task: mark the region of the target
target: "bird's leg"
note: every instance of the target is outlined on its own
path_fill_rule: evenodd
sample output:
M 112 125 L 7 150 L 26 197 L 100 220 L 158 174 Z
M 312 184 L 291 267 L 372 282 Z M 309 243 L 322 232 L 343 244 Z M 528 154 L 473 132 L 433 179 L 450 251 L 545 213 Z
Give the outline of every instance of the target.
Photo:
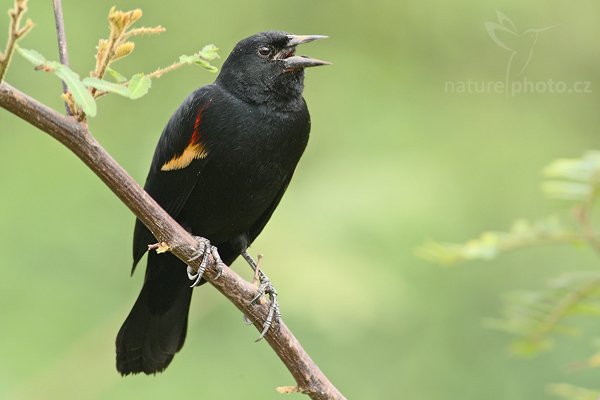
M 212 255 L 215 261 L 215 265 L 217 269 L 217 278 L 221 275 L 223 263 L 220 258 L 216 247 L 211 245 L 209 240 L 198 236 L 194 236 L 199 246 L 198 253 L 188 260 L 187 261 L 188 264 L 193 261 L 201 257 L 202 257 L 201 263 L 197 271 L 188 265 L 187 268 L 187 274 L 189 279 L 194 282 L 190 287 L 198 286 L 207 267 L 210 259 L 210 255 Z
M 263 338 L 274 322 L 277 322 L 281 316 L 279 306 L 277 300 L 277 292 L 267 276 L 260 270 L 259 266 L 245 249 L 241 254 L 253 270 L 260 283 L 255 296 L 250 302 L 250 304 L 255 303 L 262 295 L 267 294 L 270 299 L 270 303 L 268 315 L 263 324 L 263 329 L 260 335 L 255 341 L 259 341 Z
M 262 258 L 263 258 L 262 254 L 258 254 L 257 256 L 256 267 L 254 271 L 253 279 L 252 282 L 254 285 L 258 285 L 259 283 L 259 273 L 261 270 L 261 266 Z

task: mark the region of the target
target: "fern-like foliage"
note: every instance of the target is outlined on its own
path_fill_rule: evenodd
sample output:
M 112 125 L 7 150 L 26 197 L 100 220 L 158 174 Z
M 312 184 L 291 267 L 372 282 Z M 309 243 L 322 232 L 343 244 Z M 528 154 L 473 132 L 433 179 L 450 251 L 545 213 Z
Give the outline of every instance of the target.
M 565 244 L 586 245 L 600 255 L 600 241 L 592 216 L 600 189 L 600 151 L 589 151 L 580 158 L 556 160 L 543 169 L 544 180 L 542 189 L 548 199 L 569 207 L 562 216 L 549 217 L 536 223 L 518 219 L 507 232 L 487 231 L 476 238 L 463 243 L 448 243 L 429 241 L 417 249 L 417 255 L 425 260 L 442 265 L 451 265 L 473 260 L 491 260 L 505 252 L 545 244 Z M 554 347 L 557 335 L 576 335 L 583 334 L 578 327 L 574 316 L 595 317 L 600 316 L 600 269 L 596 272 L 578 273 L 574 271 L 567 271 L 558 278 L 551 280 L 541 291 L 516 293 L 506 296 L 501 317 L 485 321 L 488 327 L 505 331 L 516 337 L 510 347 L 513 353 L 524 356 L 533 356 Z M 600 392 L 567 384 L 548 385 L 548 392 L 552 395 L 571 400 L 600 400 Z M 591 368 L 600 367 L 600 352 L 581 363 L 580 367 Z
M 549 217 L 540 221 L 532 222 L 525 220 L 518 220 L 514 222 L 509 230 L 505 232 L 495 231 L 486 231 L 477 238 L 470 240 L 463 244 L 429 241 L 416 250 L 418 256 L 430 262 L 445 265 L 454 265 L 464 261 L 481 260 L 490 260 L 505 252 L 543 244 L 564 243 L 584 243 L 584 238 L 577 231 L 564 225 L 557 217 Z
M 544 244 L 589 244 L 600 252 L 600 243 L 591 224 L 591 213 L 600 189 L 600 151 L 590 151 L 578 159 L 560 159 L 553 162 L 543 169 L 543 175 L 548 178 L 541 186 L 548 199 L 559 200 L 572 207 L 574 213 L 569 213 L 562 218 L 554 216 L 538 221 L 516 220 L 507 232 L 487 231 L 476 238 L 463 243 L 449 243 L 430 240 L 416 250 L 417 255 L 428 261 L 444 265 L 453 265 L 465 261 L 493 259 L 504 252 Z M 562 221 L 571 218 L 575 217 L 574 224 Z
M 554 199 L 575 203 L 577 205 L 589 205 L 596 199 L 600 185 L 600 151 L 588 151 L 583 157 L 576 159 L 560 159 L 556 160 L 543 169 L 543 173 L 549 179 L 542 184 L 542 188 L 547 197 Z
M 552 348 L 555 334 L 572 335 L 578 335 L 582 333 L 575 325 L 568 323 L 571 317 L 579 315 L 589 315 L 596 316 L 600 315 L 600 272 L 592 273 L 568 273 L 550 281 L 545 289 L 538 292 L 520 292 L 506 296 L 505 304 L 502 318 L 486 320 L 486 326 L 502 330 L 517 336 L 511 347 L 512 352 L 520 355 L 529 356 L 535 355 L 540 351 Z

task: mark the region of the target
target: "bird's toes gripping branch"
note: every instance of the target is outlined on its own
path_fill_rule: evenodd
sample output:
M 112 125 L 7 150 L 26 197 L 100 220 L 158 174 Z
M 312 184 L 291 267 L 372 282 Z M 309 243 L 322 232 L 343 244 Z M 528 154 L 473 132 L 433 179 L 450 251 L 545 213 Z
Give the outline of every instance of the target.
M 217 278 L 221 276 L 223 268 L 223 263 L 219 255 L 216 247 L 211 245 L 209 240 L 195 235 L 194 237 L 198 244 L 197 254 L 188 260 L 187 261 L 188 264 L 200 258 L 202 258 L 199 268 L 195 271 L 193 267 L 187 265 L 187 274 L 189 279 L 193 282 L 190 287 L 198 286 L 201 283 L 202 277 L 208 266 L 211 256 L 214 260 L 217 271 Z
M 270 303 L 268 315 L 263 324 L 263 329 L 259 337 L 254 341 L 260 341 L 268 331 L 274 322 L 278 322 L 281 317 L 279 305 L 277 301 L 277 292 L 267 276 L 260 270 L 258 274 L 260 283 L 256 295 L 250 302 L 251 305 L 258 300 L 262 295 L 267 294 L 270 299 Z
M 249 254 L 245 251 L 241 253 L 243 257 L 248 263 L 255 273 L 255 276 L 258 277 L 259 285 L 256 294 L 248 304 L 253 304 L 263 295 L 268 295 L 270 300 L 269 309 L 267 316 L 263 324 L 263 328 L 259 337 L 254 341 L 261 341 L 273 324 L 278 322 L 281 317 L 279 305 L 277 301 L 277 292 L 268 277 L 260 270 L 259 266 Z

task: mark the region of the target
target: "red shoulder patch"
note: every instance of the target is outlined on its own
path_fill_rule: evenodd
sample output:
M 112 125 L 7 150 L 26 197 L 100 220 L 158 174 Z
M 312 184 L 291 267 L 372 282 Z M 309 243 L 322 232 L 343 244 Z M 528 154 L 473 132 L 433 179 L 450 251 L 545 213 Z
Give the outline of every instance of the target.
M 174 157 L 161 167 L 161 171 L 168 171 L 182 169 L 188 166 L 195 159 L 200 159 L 205 158 L 208 154 L 201 141 L 200 127 L 202 119 L 202 114 L 208 105 L 199 107 L 194 123 L 194 128 L 189 142 L 187 146 L 181 154 Z M 208 104 L 212 103 L 211 99 Z
M 200 108 L 197 113 L 197 114 L 194 125 L 194 129 L 190 140 L 189 145 L 200 143 L 200 130 L 199 132 L 200 125 L 202 118 L 202 113 L 204 110 L 204 108 Z

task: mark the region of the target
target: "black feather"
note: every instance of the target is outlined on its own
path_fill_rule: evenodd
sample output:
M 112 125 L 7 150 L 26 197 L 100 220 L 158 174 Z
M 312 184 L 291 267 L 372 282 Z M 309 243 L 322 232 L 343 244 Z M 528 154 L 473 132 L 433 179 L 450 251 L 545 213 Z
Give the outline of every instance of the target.
M 289 41 L 286 32 L 265 32 L 241 41 L 227 59 L 216 82 L 195 91 L 180 105 L 166 125 L 158 142 L 145 186 L 146 191 L 174 218 L 193 234 L 207 238 L 217 247 L 224 262 L 228 265 L 253 242 L 263 229 L 281 200 L 307 143 L 310 129 L 310 118 L 302 93 L 304 75 L 302 70 L 287 71 L 282 60 L 267 60 L 257 55 L 257 46 L 269 45 L 280 49 Z M 162 371 L 167 367 L 185 340 L 188 314 L 192 290 L 185 271 L 185 264 L 172 255 L 151 253 L 148 257 L 146 276 L 141 293 L 117 336 L 117 368 L 123 375 L 142 372 L 149 374 Z M 144 225 L 137 220 L 134 233 L 133 248 L 134 268 L 146 252 L 148 244 L 157 241 Z M 164 165 L 183 154 L 190 145 L 199 143 L 203 156 L 180 164 L 178 169 L 165 170 Z

